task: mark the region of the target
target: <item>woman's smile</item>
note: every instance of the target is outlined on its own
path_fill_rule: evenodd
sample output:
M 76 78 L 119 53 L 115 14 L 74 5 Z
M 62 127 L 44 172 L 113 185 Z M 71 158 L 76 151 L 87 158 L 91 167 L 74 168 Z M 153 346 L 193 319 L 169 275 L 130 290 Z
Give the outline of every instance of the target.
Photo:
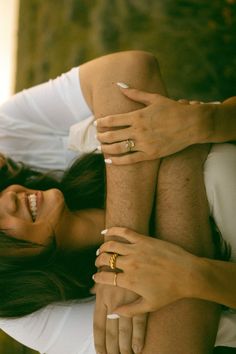
M 42 191 L 38 191 L 34 193 L 32 193 L 27 195 L 27 205 L 31 214 L 33 222 L 35 222 L 39 213 L 40 207 L 43 200 L 43 193 Z
M 60 190 L 56 189 L 50 189 L 45 191 L 33 190 L 17 185 L 13 185 L 3 190 L 0 196 L 0 229 L 5 230 L 6 232 L 14 237 L 40 244 L 45 245 L 48 243 L 52 236 L 55 236 L 55 231 L 60 223 L 61 216 L 65 208 L 64 197 Z

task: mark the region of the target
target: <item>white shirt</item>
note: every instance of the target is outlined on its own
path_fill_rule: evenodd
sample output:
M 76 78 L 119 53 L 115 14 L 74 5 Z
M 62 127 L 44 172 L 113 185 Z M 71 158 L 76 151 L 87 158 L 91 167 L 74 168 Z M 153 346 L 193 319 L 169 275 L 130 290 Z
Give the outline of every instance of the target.
M 66 150 L 69 140 L 73 150 L 78 150 L 74 145 L 73 135 L 80 134 L 80 141 L 84 143 L 78 148 L 83 151 L 86 146 L 91 144 L 92 118 L 88 119 L 87 124 L 84 120 L 92 115 L 83 97 L 79 82 L 78 69 L 74 69 L 56 79 L 24 91 L 16 95 L 0 107 L 0 151 L 11 156 L 16 160 L 21 160 L 35 167 L 43 169 L 64 169 L 73 157 L 78 156 L 77 152 L 73 153 Z M 51 305 L 32 314 L 19 319 L 0 319 L 0 327 L 11 336 L 26 345 L 42 353 L 53 354 L 95 354 L 93 343 L 93 315 L 94 301 L 80 303 L 74 302 Z M 236 227 L 232 204 L 236 206 L 236 191 L 235 187 L 236 165 L 236 147 L 230 144 L 214 145 L 205 165 L 205 182 L 212 213 L 220 230 L 225 238 L 229 238 L 233 249 L 236 249 L 236 238 L 234 234 Z M 217 345 L 236 346 L 236 315 L 228 313 L 222 316 L 217 338 Z M 72 125 L 76 125 L 71 130 L 70 140 L 69 131 Z M 94 149 L 97 142 L 92 143 Z M 221 173 L 224 168 L 225 174 Z M 235 250 L 232 256 L 235 257 Z
M 48 82 L 23 91 L 15 95 L 0 106 L 0 151 L 10 156 L 17 161 L 21 160 L 35 168 L 47 169 L 65 169 L 72 158 L 79 155 L 67 150 L 69 130 L 71 126 L 89 117 L 92 113 L 86 103 L 81 91 L 78 68 L 73 69 L 57 78 Z

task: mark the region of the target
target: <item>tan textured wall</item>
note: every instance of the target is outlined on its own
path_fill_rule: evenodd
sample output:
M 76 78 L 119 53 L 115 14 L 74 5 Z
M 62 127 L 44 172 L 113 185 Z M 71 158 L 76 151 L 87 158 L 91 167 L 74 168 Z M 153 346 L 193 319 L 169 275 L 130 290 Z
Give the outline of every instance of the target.
M 221 99 L 235 93 L 236 79 L 236 0 L 216 0 L 212 1 L 198 0 L 180 0 L 176 1 L 168 0 L 21 0 L 19 37 L 17 91 L 52 77 L 69 68 L 91 58 L 114 51 L 129 49 L 142 49 L 151 51 L 158 56 L 171 96 L 179 97 L 190 97 L 206 99 Z

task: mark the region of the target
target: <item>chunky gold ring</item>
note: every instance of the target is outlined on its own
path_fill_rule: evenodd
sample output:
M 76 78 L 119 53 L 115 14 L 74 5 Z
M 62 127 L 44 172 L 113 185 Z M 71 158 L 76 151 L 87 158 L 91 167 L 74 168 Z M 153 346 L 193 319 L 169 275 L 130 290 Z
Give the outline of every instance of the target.
M 113 253 L 110 257 L 109 261 L 109 265 L 112 270 L 114 270 L 116 267 L 116 260 L 118 256 L 118 255 L 117 253 Z
M 116 286 L 117 286 L 117 273 L 114 273 L 113 285 Z
M 128 151 L 130 152 L 133 150 L 131 149 L 135 147 L 135 142 L 131 139 L 127 139 L 125 142 L 125 146 Z

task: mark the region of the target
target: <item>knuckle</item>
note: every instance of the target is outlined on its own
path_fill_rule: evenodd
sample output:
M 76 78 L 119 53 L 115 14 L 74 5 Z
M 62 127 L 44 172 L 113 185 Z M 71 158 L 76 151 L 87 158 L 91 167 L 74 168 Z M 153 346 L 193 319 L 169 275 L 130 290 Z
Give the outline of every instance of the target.
M 102 253 L 99 257 L 99 262 L 100 264 L 104 264 L 105 263 L 107 258 L 105 253 Z
M 115 121 L 115 117 L 111 116 L 108 116 L 107 118 L 107 122 L 109 125 L 113 125 L 113 124 Z
M 109 251 L 112 251 L 115 247 L 115 243 L 116 245 L 115 241 L 108 241 L 107 243 L 107 247 Z
M 127 236 L 129 233 L 129 229 L 124 227 L 123 229 L 122 227 L 122 232 L 124 236 Z

